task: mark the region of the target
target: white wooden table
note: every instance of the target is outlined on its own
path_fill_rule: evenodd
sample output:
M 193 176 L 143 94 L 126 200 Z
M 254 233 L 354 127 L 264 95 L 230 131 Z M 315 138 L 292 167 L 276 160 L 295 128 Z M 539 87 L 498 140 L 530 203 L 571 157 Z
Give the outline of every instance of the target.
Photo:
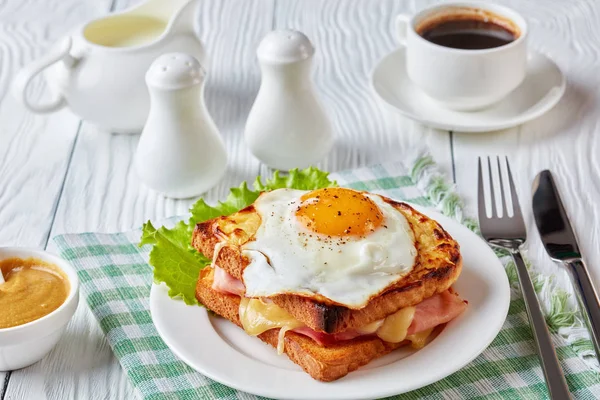
M 393 17 L 401 12 L 413 12 L 431 1 L 387 0 L 201 0 L 200 31 L 212 61 L 206 95 L 208 106 L 225 139 L 229 153 L 230 167 L 225 179 L 206 196 L 211 200 L 224 197 L 229 187 L 269 172 L 244 147 L 242 137 L 244 123 L 261 80 L 254 50 L 262 37 L 273 28 L 296 28 L 306 33 L 314 42 L 318 53 L 314 75 L 326 107 L 333 119 L 337 137 L 336 147 L 320 167 L 333 171 L 396 159 L 415 147 L 426 146 L 449 177 L 455 181 L 472 214 L 475 210 L 476 159 L 480 155 L 509 154 L 529 229 L 531 259 L 548 272 L 564 274 L 548 260 L 536 235 L 530 210 L 531 180 L 539 170 L 550 167 L 559 179 L 566 203 L 596 281 L 600 285 L 600 161 L 600 17 L 600 3 L 596 0 L 501 0 L 522 13 L 530 20 L 531 47 L 553 58 L 568 76 L 568 90 L 562 102 L 546 116 L 517 128 L 484 134 L 467 134 L 431 129 L 385 110 L 368 86 L 368 75 L 378 60 L 394 48 Z M 99 130 L 65 110 L 44 116 L 30 114 L 12 98 L 7 90 L 16 70 L 38 56 L 73 27 L 109 11 L 126 8 L 132 0 L 12 0 L 0 2 L 0 244 L 47 248 L 51 237 L 67 232 L 127 230 L 141 225 L 144 221 L 185 213 L 192 201 L 175 201 L 158 196 L 140 185 L 131 166 L 138 137 L 116 135 Z M 134 392 L 83 300 L 64 337 L 50 355 L 31 367 L 0 376 L 0 399 L 131 399 Z M 45 87 L 41 80 L 32 85 L 32 97 L 41 97 Z

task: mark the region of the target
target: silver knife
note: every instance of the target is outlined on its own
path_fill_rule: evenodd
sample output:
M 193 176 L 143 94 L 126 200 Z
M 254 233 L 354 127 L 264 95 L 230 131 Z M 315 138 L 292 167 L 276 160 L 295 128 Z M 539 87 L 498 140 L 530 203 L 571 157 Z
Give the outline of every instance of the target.
M 533 210 L 535 221 L 543 243 L 548 253 L 553 260 L 561 263 L 568 269 L 586 323 L 590 332 L 598 360 L 600 361 L 600 302 L 599 297 L 592 283 L 585 264 L 582 258 L 576 238 L 561 200 L 552 175 L 549 170 L 544 170 L 537 175 L 533 184 Z

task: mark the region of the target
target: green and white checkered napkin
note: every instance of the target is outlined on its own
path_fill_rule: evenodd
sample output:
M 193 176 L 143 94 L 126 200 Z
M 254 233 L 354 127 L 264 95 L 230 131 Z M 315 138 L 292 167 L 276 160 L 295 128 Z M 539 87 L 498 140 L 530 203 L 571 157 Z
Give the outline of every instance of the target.
M 211 380 L 194 371 L 175 356 L 160 338 L 152 322 L 149 310 L 149 297 L 153 271 L 147 263 L 149 247 L 138 248 L 140 230 L 125 233 L 109 234 L 84 233 L 59 236 L 54 239 L 61 255 L 76 267 L 81 281 L 82 294 L 103 329 L 114 352 L 142 399 L 256 399 L 256 396 L 234 390 Z M 489 347 L 469 365 L 445 379 L 418 390 L 396 397 L 403 399 L 434 399 L 481 398 L 490 399 L 547 398 L 543 375 L 539 365 L 523 302 L 517 290 L 513 290 L 513 298 L 507 319 L 500 333 Z M 375 191 L 388 196 L 435 208 L 475 229 L 473 222 L 462 217 L 461 201 L 450 186 L 437 172 L 431 157 L 422 157 L 409 164 L 397 163 L 332 174 L 340 185 L 362 190 Z M 547 277 L 535 276 L 536 286 L 546 306 L 548 321 L 554 331 L 559 357 L 566 373 L 569 386 L 575 398 L 582 399 L 600 398 L 600 375 L 583 358 L 591 352 L 590 344 L 583 334 L 577 312 L 567 292 L 555 287 Z M 507 264 L 507 271 L 513 285 L 515 281 L 514 268 Z

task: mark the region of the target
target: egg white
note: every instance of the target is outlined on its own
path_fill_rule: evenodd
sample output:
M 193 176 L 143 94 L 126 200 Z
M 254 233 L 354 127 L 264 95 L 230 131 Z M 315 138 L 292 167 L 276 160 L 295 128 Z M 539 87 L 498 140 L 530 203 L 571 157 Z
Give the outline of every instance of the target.
M 254 205 L 262 220 L 254 240 L 242 245 L 242 254 L 251 261 L 242 274 L 247 297 L 258 297 L 286 293 L 309 295 L 319 294 L 335 302 L 351 308 L 361 308 L 374 296 L 410 272 L 413 268 L 417 252 L 414 242 L 414 235 L 405 217 L 380 197 L 372 194 L 366 194 L 379 208 L 384 217 L 383 223 L 373 232 L 363 237 L 330 237 L 310 231 L 296 217 L 295 213 L 306 191 L 286 189 L 281 189 L 262 194 Z

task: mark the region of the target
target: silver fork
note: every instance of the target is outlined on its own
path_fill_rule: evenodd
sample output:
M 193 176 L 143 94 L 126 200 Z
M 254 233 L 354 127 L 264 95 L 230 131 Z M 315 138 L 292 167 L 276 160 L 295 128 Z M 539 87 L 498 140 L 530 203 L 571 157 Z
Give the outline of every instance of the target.
M 534 338 L 537 346 L 537 350 L 551 399 L 562 400 L 571 398 L 566 382 L 557 358 L 555 350 L 530 277 L 520 251 L 527 238 L 526 230 L 508 160 L 506 158 L 506 169 L 508 177 L 512 207 L 512 217 L 508 217 L 508 210 L 507 199 L 502 180 L 501 158 L 497 157 L 502 216 L 500 217 L 497 210 L 494 192 L 494 179 L 492 174 L 490 158 L 488 156 L 489 183 L 491 202 L 491 217 L 487 217 L 481 157 L 480 156 L 478 168 L 478 208 L 480 229 L 483 237 L 490 245 L 508 250 L 514 260 L 521 289 Z

